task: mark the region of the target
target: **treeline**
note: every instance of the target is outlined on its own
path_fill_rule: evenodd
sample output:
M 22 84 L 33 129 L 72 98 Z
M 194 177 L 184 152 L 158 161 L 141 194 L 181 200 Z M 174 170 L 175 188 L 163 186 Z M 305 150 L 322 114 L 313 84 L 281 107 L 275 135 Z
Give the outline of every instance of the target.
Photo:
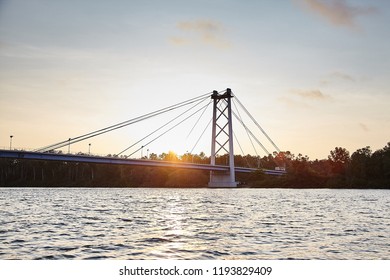
M 242 186 L 259 187 L 290 187 L 305 188 L 309 187 L 328 188 L 390 188 L 390 141 L 384 148 L 373 152 L 370 147 L 361 148 L 351 154 L 345 148 L 337 147 L 331 151 L 327 159 L 317 160 L 312 160 L 301 154 L 295 155 L 288 151 L 274 154 L 261 158 L 249 155 L 243 156 L 235 155 L 235 166 L 256 167 L 267 169 L 284 168 L 288 171 L 286 176 L 275 176 L 265 175 L 260 171 L 252 173 L 236 173 L 236 179 Z M 196 170 L 167 168 L 146 167 L 122 165 L 43 161 L 16 159 L 0 159 L 0 186 L 60 186 L 67 187 L 76 186 L 93 187 L 97 186 L 102 187 L 206 187 L 209 180 L 209 172 Z M 148 159 L 206 164 L 210 162 L 210 158 L 203 153 L 197 154 L 186 154 L 179 156 L 173 152 L 160 154 L 149 154 Z M 216 164 L 228 165 L 228 155 L 223 155 L 216 158 Z
M 331 151 L 327 159 L 319 160 L 317 159 L 313 161 L 306 156 L 299 154 L 296 156 L 288 152 L 278 154 L 275 158 L 280 162 L 285 162 L 288 174 L 278 182 L 272 178 L 267 178 L 250 183 L 257 186 L 262 186 L 311 187 L 350 188 L 390 188 L 390 141 L 384 148 L 373 152 L 369 146 L 359 149 L 351 154 L 345 148 L 337 147 Z

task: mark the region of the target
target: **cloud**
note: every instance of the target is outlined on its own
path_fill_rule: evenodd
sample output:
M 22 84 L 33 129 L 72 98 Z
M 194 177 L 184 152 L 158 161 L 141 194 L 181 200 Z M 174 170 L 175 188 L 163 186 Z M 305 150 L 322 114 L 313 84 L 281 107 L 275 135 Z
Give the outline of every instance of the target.
M 221 29 L 221 28 L 220 24 L 209 20 L 198 20 L 196 21 L 187 21 L 179 22 L 177 26 L 178 26 L 179 29 L 190 31 L 194 31 L 204 33 L 210 33 L 215 32 Z
M 282 96 L 278 98 L 278 101 L 283 103 L 289 107 L 293 108 L 304 109 L 308 109 L 312 107 L 310 106 L 304 102 L 297 100 L 291 98 L 287 96 Z
M 224 39 L 223 33 L 224 29 L 221 23 L 209 20 L 196 20 L 192 21 L 184 21 L 177 23 L 177 30 L 181 32 L 181 36 L 174 36 L 170 37 L 170 42 L 176 45 L 201 44 L 204 45 L 208 45 L 220 48 L 226 48 L 230 46 L 230 43 Z
M 173 36 L 169 38 L 170 42 L 175 45 L 186 45 L 191 43 L 191 41 L 187 39 L 186 38 Z
M 331 98 L 330 96 L 325 94 L 319 90 L 318 89 L 310 90 L 292 89 L 290 92 L 295 95 L 303 98 L 309 100 L 326 100 Z
M 299 109 L 312 109 L 314 104 L 320 102 L 324 102 L 332 99 L 331 95 L 324 94 L 321 90 L 317 89 L 291 89 L 288 93 L 278 98 L 279 102 L 283 103 L 289 107 Z
M 369 128 L 367 127 L 368 126 L 363 123 L 360 123 L 358 124 L 361 129 L 367 132 L 369 131 Z
M 342 72 L 336 71 L 334 73 L 333 71 L 330 75 L 332 78 L 339 79 L 347 81 L 355 82 L 355 78 L 354 78 L 350 75 Z
M 362 6 L 354 6 L 350 4 L 345 0 L 299 0 L 299 2 L 303 3 L 306 8 L 312 12 L 323 18 L 323 19 L 336 26 L 345 27 L 357 30 L 360 28 L 357 22 L 357 17 L 362 16 L 373 14 L 377 12 L 377 9 L 369 6 L 364 7 Z
M 352 83 L 356 82 L 356 78 L 346 73 L 338 71 L 334 71 L 321 80 L 321 84 L 323 85 L 327 85 L 332 84 L 336 82 L 352 82 Z

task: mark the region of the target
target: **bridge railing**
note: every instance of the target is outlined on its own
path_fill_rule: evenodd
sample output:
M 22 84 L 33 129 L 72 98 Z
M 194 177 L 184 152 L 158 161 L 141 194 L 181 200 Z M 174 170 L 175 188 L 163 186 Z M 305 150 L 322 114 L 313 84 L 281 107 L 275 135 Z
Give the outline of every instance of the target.
M 229 166 L 225 165 L 211 165 L 205 162 L 201 163 L 189 162 L 180 160 L 178 161 L 172 161 L 160 159 L 156 160 L 144 159 L 131 159 L 114 155 L 110 156 L 109 155 L 101 156 L 93 154 L 79 152 L 75 154 L 73 153 L 63 153 L 62 151 L 56 152 L 50 152 L 40 153 L 16 149 L 8 150 L 10 149 L 0 150 L 0 157 L 11 158 L 25 158 L 30 159 L 53 160 L 53 156 L 57 156 L 64 161 L 76 161 L 98 163 L 113 163 L 112 160 L 117 164 L 129 164 L 132 160 L 133 164 L 137 164 L 148 166 L 176 166 L 196 168 L 212 170 L 224 170 Z M 265 174 L 276 175 L 282 175 L 287 174 L 286 170 L 277 169 L 273 170 L 261 169 Z M 236 172 L 252 172 L 260 169 L 257 168 L 235 166 Z M 89 158 L 90 160 L 85 160 Z

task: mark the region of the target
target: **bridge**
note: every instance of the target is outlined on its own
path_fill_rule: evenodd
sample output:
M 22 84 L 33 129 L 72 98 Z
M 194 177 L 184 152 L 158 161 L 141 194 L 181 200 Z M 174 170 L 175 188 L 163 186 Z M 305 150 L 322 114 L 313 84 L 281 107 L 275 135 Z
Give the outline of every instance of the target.
M 109 157 L 85 155 L 62 154 L 33 152 L 12 150 L 0 150 L 0 158 L 22 159 L 55 161 L 88 163 L 105 164 L 128 165 L 156 167 L 162 167 L 175 168 L 190 169 L 223 172 L 229 172 L 229 166 L 221 165 L 201 164 L 181 162 L 175 162 L 159 160 L 135 159 L 130 159 L 114 157 Z M 250 173 L 260 170 L 257 168 L 239 167 L 235 167 L 235 172 L 244 173 Z M 264 174 L 271 175 L 284 175 L 286 172 L 282 170 L 273 170 L 261 169 Z
M 234 165 L 233 124 L 233 115 L 244 128 L 254 148 L 253 140 L 262 148 L 267 155 L 270 154 L 265 147 L 243 121 L 239 112 L 232 111 L 232 98 L 235 97 L 229 88 L 220 92 L 216 91 L 185 101 L 176 104 L 114 125 L 43 147 L 33 151 L 7 150 L 0 150 L 0 158 L 55 161 L 70 162 L 79 162 L 101 164 L 109 164 L 176 168 L 202 170 L 209 171 L 210 175 L 209 187 L 236 187 L 235 172 L 248 173 L 261 170 L 264 174 L 271 175 L 282 175 L 287 174 L 283 167 L 275 170 L 246 167 L 238 167 Z M 205 105 L 188 116 L 184 115 L 210 97 L 213 105 L 211 151 L 210 164 L 203 164 L 144 159 L 134 159 L 129 157 L 176 127 L 192 116 L 201 111 L 204 113 L 206 107 Z M 98 136 L 165 113 L 191 104 L 191 108 L 168 122 L 114 156 L 95 156 L 88 154 L 70 154 L 70 145 L 82 141 Z M 128 156 L 122 156 L 126 151 L 145 140 L 152 135 L 156 133 L 175 121 L 176 123 L 165 131 L 147 142 Z M 280 150 L 276 145 L 237 98 L 236 99 L 238 103 L 248 115 L 270 143 L 271 143 L 278 153 Z M 224 152 L 229 156 L 228 165 L 216 165 L 216 158 L 220 152 Z M 68 146 L 68 154 L 60 153 L 56 152 L 57 149 Z

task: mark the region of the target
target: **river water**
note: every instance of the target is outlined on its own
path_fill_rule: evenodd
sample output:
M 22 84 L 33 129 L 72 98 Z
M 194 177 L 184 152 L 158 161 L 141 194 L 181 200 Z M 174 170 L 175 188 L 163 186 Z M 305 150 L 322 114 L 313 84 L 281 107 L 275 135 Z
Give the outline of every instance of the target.
M 280 189 L 174 189 L 138 188 L 0 188 L 0 259 L 217 259 L 390 259 L 390 190 Z

